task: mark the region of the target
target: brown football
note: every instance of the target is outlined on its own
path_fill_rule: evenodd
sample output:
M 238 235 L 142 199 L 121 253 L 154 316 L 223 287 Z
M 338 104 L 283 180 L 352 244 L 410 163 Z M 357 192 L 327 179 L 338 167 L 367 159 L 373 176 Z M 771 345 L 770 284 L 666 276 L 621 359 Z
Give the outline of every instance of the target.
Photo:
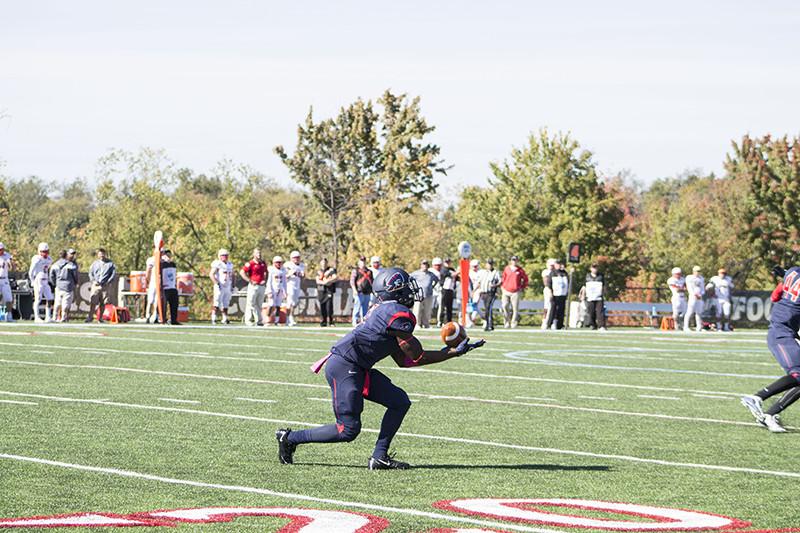
M 455 347 L 468 337 L 465 329 L 458 322 L 449 322 L 444 325 L 441 330 L 441 337 L 443 342 L 449 347 Z

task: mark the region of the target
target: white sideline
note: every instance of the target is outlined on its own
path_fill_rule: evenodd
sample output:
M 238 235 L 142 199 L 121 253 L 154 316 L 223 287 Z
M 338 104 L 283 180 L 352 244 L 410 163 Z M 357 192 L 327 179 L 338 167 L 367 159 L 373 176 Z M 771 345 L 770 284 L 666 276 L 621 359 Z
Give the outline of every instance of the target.
M 752 426 L 757 424 L 748 422 L 692 417 L 686 417 L 654 413 L 643 413 L 585 407 L 519 402 L 508 400 L 484 399 L 472 397 L 452 396 L 416 393 L 416 395 L 427 397 L 431 399 L 441 399 L 537 407 L 628 416 L 634 416 L 642 418 L 656 418 L 668 420 L 677 420 L 697 422 L 706 422 L 722 424 Z M 276 381 L 260 380 L 252 378 L 240 378 L 161 371 L 92 365 L 74 365 L 59 363 L 48 363 L 0 359 L 0 363 L 66 368 L 84 368 L 96 370 L 105 370 L 193 378 L 290 386 L 299 387 L 328 389 L 328 386 Z M 736 399 L 732 396 L 715 396 L 707 395 L 711 398 L 723 398 Z M 0 394 L 10 394 L 1 390 Z
M 800 478 L 800 473 L 768 470 L 755 468 L 678 462 L 624 455 L 598 453 L 576 450 L 572 450 L 511 444 L 494 441 L 484 441 L 473 439 L 414 433 L 398 432 L 398 436 L 464 444 L 470 444 L 508 449 L 565 455 L 606 459 L 659 465 L 665 466 L 742 473 L 760 474 L 781 477 Z M 182 413 L 223 418 L 280 424 L 287 424 L 313 427 L 321 424 L 308 422 L 266 418 L 184 408 L 156 406 L 105 401 L 77 400 L 85 403 L 126 408 Z M 16 393 L 9 393 L 24 397 L 31 397 L 43 399 L 53 399 L 57 401 L 70 401 L 66 397 L 50 397 L 43 395 Z M 378 429 L 363 428 L 362 432 L 379 433 Z
M 508 523 L 501 523 L 464 517 L 457 515 L 449 515 L 412 509 L 384 506 L 360 502 L 322 498 L 299 494 L 281 492 L 263 488 L 221 484 L 179 479 L 160 476 L 115 468 L 97 467 L 10 454 L 0 453 L 0 459 L 12 460 L 96 473 L 105 474 L 170 484 L 235 492 L 241 492 L 304 501 L 389 513 L 394 513 L 445 521 L 472 524 L 498 529 L 540 533 L 560 533 L 559 530 L 538 528 Z
M 38 403 L 34 402 L 20 401 L 10 400 L 0 399 L 0 403 L 10 404 L 21 405 L 38 406 Z

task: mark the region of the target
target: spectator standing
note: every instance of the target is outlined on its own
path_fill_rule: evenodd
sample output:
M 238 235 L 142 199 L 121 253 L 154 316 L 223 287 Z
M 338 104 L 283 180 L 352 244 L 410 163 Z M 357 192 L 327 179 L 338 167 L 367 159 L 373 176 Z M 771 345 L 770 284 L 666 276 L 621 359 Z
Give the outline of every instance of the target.
M 473 326 L 480 316 L 479 305 L 481 299 L 480 276 L 480 263 L 478 259 L 473 259 L 470 262 L 469 281 L 470 300 L 468 304 L 468 318 L 466 326 L 468 328 L 473 327 Z
M 333 316 L 334 310 L 333 305 L 333 301 L 336 290 L 337 272 L 335 268 L 328 265 L 327 259 L 322 259 L 319 264 L 319 268 L 316 279 L 317 289 L 317 295 L 319 303 L 321 316 L 320 327 L 334 326 Z
M 727 275 L 727 270 L 723 267 L 718 270 L 717 275 L 712 277 L 706 287 L 708 289 L 713 289 L 715 296 L 716 320 L 717 331 L 730 331 L 731 303 L 731 297 L 734 286 L 732 278 Z
M 302 292 L 301 283 L 305 276 L 305 263 L 302 262 L 300 252 L 295 250 L 290 253 L 290 262 L 285 266 L 287 282 L 286 312 L 287 316 L 287 326 L 291 327 L 296 325 L 294 314 L 294 310 L 299 303 Z
M 380 256 L 375 255 L 370 258 L 370 269 L 373 276 L 373 280 L 377 279 L 378 274 L 383 270 L 382 264 Z M 371 295 L 370 304 L 374 304 L 376 297 L 374 293 Z
M 221 323 L 229 325 L 228 310 L 232 296 L 234 281 L 234 268 L 232 262 L 229 261 L 229 251 L 221 248 L 218 252 L 218 258 L 211 263 L 209 276 L 213 284 L 213 306 L 211 316 L 211 321 L 212 325 L 216 324 L 219 311 L 223 313 Z
M 90 299 L 90 307 L 89 314 L 85 321 L 90 324 L 93 320 L 96 308 L 97 308 L 98 318 L 98 322 L 103 322 L 102 315 L 104 308 L 109 302 L 109 290 L 112 282 L 116 275 L 116 269 L 114 263 L 107 257 L 106 250 L 102 248 L 98 248 L 96 252 L 96 259 L 89 268 L 89 279 L 91 284 Z
M 668 280 L 668 286 L 671 292 L 672 313 L 674 324 L 674 330 L 680 330 L 680 317 L 686 313 L 687 306 L 686 297 L 686 281 L 683 276 L 681 267 L 674 267 L 671 272 L 671 276 Z
M 542 322 L 541 329 L 547 329 L 550 322 L 551 312 L 553 300 L 552 281 L 552 276 L 556 260 L 551 258 L 547 260 L 545 269 L 542 271 L 543 293 L 543 301 L 544 317 Z
M 688 295 L 687 310 L 684 319 L 684 331 L 690 331 L 690 321 L 693 315 L 695 318 L 695 327 L 696 331 L 701 332 L 702 328 L 703 297 L 705 293 L 705 282 L 699 266 L 694 266 L 692 270 L 692 274 L 686 277 L 686 287 Z
M 269 304 L 269 308 L 268 319 L 265 325 L 279 325 L 280 321 L 280 310 L 286 297 L 287 291 L 287 285 L 286 272 L 283 266 L 284 261 L 282 257 L 277 255 L 273 257 L 273 263 L 268 269 L 267 292 L 267 297 Z
M 38 245 L 38 253 L 31 258 L 31 262 L 28 274 L 33 287 L 34 297 L 33 309 L 35 322 L 51 322 L 52 320 L 49 302 L 53 300 L 53 295 L 49 283 L 49 270 L 52 264 L 52 258 L 49 257 L 49 245 L 43 242 Z M 44 299 L 45 309 L 45 319 L 39 317 L 39 306 Z
M 415 301 L 413 308 L 413 312 L 418 321 L 418 325 L 422 328 L 429 328 L 434 298 L 434 288 L 438 282 L 438 278 L 429 270 L 430 265 L 427 259 L 420 262 L 420 269 L 411 274 L 411 278 L 415 280 L 422 292 L 423 297 L 421 301 Z
M 496 297 L 498 288 L 501 284 L 501 275 L 495 268 L 493 259 L 486 260 L 486 268 L 481 270 L 480 283 L 481 298 L 484 309 L 484 331 L 494 331 L 493 318 L 493 307 Z
M 520 296 L 529 283 L 529 279 L 523 268 L 519 264 L 519 259 L 516 255 L 511 257 L 509 263 L 504 269 L 501 280 L 502 304 L 504 320 L 504 328 L 516 328 L 519 323 L 519 306 Z
M 0 242 L 0 308 L 2 308 L 6 322 L 13 322 L 12 314 L 13 308 L 13 296 L 9 279 L 9 274 L 13 269 L 14 265 L 13 260 L 13 256 L 5 250 L 4 244 Z
M 369 308 L 372 291 L 373 275 L 371 269 L 366 266 L 366 258 L 362 255 L 358 261 L 356 267 L 352 270 L 350 278 L 350 285 L 352 292 L 353 300 L 352 323 L 353 327 L 356 326 L 365 319 Z
M 437 286 L 439 289 L 439 301 L 437 315 L 437 327 L 441 327 L 445 323 L 451 322 L 453 315 L 453 309 L 455 278 L 455 273 L 451 266 L 451 261 L 448 257 L 443 260 L 439 258 L 434 258 L 432 265 L 432 273 L 439 276 L 439 282 Z
M 50 281 L 55 287 L 55 292 L 54 313 L 56 322 L 68 322 L 70 309 L 74 300 L 74 292 L 79 280 L 78 273 L 78 266 L 76 262 L 76 251 L 73 249 L 62 251 L 61 258 L 53 265 L 50 271 Z
M 554 326 L 556 330 L 564 329 L 564 323 L 567 297 L 569 289 L 569 280 L 568 275 L 562 264 L 558 261 L 555 261 L 551 276 L 552 303 L 547 324 L 547 330 Z
M 265 289 L 267 281 L 267 264 L 262 258 L 261 250 L 257 248 L 253 250 L 252 259 L 243 266 L 240 271 L 240 276 L 248 283 L 244 319 L 245 325 L 250 326 L 256 325 L 263 326 L 262 313 L 262 309 L 265 297 Z
M 168 323 L 172 325 L 179 325 L 178 318 L 178 313 L 179 295 L 177 285 L 177 268 L 170 250 L 167 249 L 162 252 L 160 263 L 161 277 L 161 285 L 165 301 L 164 310 L 164 315 L 162 318 L 162 323 Z M 169 307 L 169 322 L 166 315 L 167 306 Z
M 606 325 L 604 307 L 604 294 L 605 288 L 604 275 L 599 272 L 597 263 L 593 263 L 590 267 L 590 271 L 587 275 L 585 281 L 585 294 L 590 322 L 590 327 L 594 330 L 598 329 L 601 331 L 606 331 Z

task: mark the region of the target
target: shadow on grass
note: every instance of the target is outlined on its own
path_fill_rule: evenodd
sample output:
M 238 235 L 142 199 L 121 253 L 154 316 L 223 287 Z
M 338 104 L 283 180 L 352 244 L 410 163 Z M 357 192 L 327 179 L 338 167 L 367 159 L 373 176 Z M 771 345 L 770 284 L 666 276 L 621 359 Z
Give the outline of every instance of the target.
M 419 465 L 412 465 L 411 469 L 417 470 L 460 469 L 468 470 L 477 469 L 518 470 L 559 471 L 592 471 L 594 472 L 611 471 L 611 467 L 602 465 L 570 466 L 568 465 L 548 464 L 500 464 L 496 465 L 480 464 L 423 464 Z M 339 464 L 319 463 L 303 463 L 295 463 L 299 466 L 315 466 L 339 468 L 346 468 L 365 469 L 366 465 Z

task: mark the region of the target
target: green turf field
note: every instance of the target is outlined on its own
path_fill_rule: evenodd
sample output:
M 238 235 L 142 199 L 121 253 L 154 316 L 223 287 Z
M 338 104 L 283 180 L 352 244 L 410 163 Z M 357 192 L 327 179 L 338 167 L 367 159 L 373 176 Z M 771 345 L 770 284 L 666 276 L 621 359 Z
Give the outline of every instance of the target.
M 399 458 L 416 466 L 410 471 L 370 472 L 365 468 L 384 409 L 366 402 L 362 434 L 351 444 L 300 446 L 293 465 L 278 465 L 273 431 L 279 427 L 303 428 L 333 421 L 327 383 L 308 369 L 346 329 L 244 329 L 239 327 L 43 326 L 2 325 L 0 337 L 0 518 L 79 513 L 131 514 L 159 510 L 214 507 L 272 507 L 352 511 L 388 520 L 386 531 L 425 531 L 441 528 L 482 528 L 513 531 L 579 531 L 563 525 L 546 525 L 465 514 L 435 507 L 434 502 L 472 498 L 601 500 L 697 511 L 736 518 L 759 530 L 800 527 L 797 501 L 799 432 L 774 435 L 759 427 L 737 397 L 754 391 L 782 373 L 765 346 L 765 332 L 683 334 L 642 330 L 612 330 L 604 333 L 503 330 L 488 334 L 486 346 L 461 358 L 419 369 L 397 369 L 388 358 L 378 368 L 409 393 L 414 404 L 393 444 Z M 227 524 L 181 524 L 175 531 L 277 531 L 290 521 L 280 517 L 244 517 Z M 555 513 L 628 521 L 636 517 L 585 510 L 548 508 Z M 434 331 L 420 335 L 425 345 L 440 347 Z M 791 428 L 800 418 L 791 407 L 782 420 Z M 379 530 L 384 521 L 361 530 Z M 333 531 L 330 525 L 308 530 Z

